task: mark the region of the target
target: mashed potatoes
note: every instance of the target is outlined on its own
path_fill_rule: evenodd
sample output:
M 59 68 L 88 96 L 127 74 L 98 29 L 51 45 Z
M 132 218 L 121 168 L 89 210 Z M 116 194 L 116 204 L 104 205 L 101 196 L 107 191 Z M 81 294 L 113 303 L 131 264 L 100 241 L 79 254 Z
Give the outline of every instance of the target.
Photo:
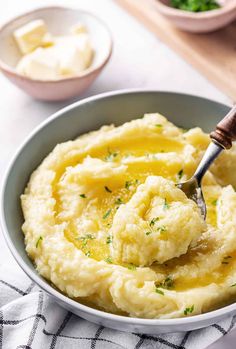
M 174 182 L 170 181 L 158 176 L 148 176 L 144 184 L 139 185 L 136 192 L 127 204 L 121 205 L 114 216 L 111 232 L 113 237 L 112 250 L 112 255 L 117 262 L 121 262 L 132 263 L 139 266 L 148 266 L 155 262 L 162 263 L 187 252 L 189 245 L 193 246 L 205 228 L 205 223 L 196 204 L 187 198 L 185 194 L 175 186 Z
M 233 168 L 236 161 L 236 147 L 222 154 L 206 175 L 203 182 L 203 190 L 207 205 L 207 221 L 204 221 L 196 204 L 187 198 L 183 192 L 176 187 L 175 183 L 187 179 L 192 175 L 210 140 L 199 128 L 185 131 L 176 127 L 159 114 L 149 114 L 140 119 L 134 120 L 119 127 L 105 126 L 99 130 L 82 136 L 76 140 L 57 145 L 33 174 L 21 199 L 25 220 L 23 228 L 27 253 L 34 262 L 39 273 L 70 297 L 84 303 L 115 313 L 144 318 L 170 318 L 186 316 L 206 312 L 234 301 L 236 297 L 236 196 L 233 188 L 236 184 Z

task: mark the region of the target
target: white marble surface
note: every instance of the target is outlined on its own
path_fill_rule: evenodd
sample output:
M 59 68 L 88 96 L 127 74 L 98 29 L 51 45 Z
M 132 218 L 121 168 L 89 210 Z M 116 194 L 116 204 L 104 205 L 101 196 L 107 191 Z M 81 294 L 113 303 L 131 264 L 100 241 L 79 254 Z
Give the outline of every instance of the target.
M 185 92 L 211 98 L 226 103 L 231 103 L 230 99 L 218 90 L 207 80 L 179 57 L 134 19 L 127 14 L 111 0 L 59 0 L 55 1 L 41 0 L 7 0 L 0 12 L 0 25 L 12 17 L 35 7 L 44 6 L 52 4 L 80 7 L 92 11 L 106 21 L 110 28 L 114 39 L 114 51 L 111 60 L 106 68 L 90 89 L 82 96 L 77 99 L 107 91 L 125 88 L 149 88 Z M 45 103 L 34 100 L 22 92 L 0 75 L 0 89 L 1 93 L 0 102 L 0 180 L 9 159 L 27 134 L 37 125 L 51 114 L 70 102 L 52 103 Z M 0 236 L 0 252 L 1 260 L 10 264 L 14 263 L 13 259 L 8 251 L 1 235 Z M 234 348 L 232 336 L 236 340 L 236 335 L 227 337 L 221 345 L 210 349 L 228 349 Z

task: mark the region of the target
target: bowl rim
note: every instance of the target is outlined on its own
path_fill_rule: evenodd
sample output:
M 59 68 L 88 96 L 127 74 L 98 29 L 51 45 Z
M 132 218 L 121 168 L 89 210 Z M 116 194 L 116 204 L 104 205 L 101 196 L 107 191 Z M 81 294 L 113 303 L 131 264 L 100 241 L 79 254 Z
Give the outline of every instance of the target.
M 224 5 L 217 9 L 210 10 L 202 12 L 192 12 L 183 10 L 169 6 L 163 3 L 162 0 L 154 0 L 154 5 L 159 9 L 161 13 L 168 15 L 178 16 L 179 17 L 183 17 L 187 19 L 196 19 L 194 20 L 201 19 L 209 19 L 219 17 L 224 15 L 232 11 L 232 10 L 236 11 L 236 3 L 233 3 L 233 1 L 230 2 L 228 6 Z M 235 11 L 235 16 L 233 17 L 236 17 L 236 13 Z
M 14 17 L 0 26 L 0 35 L 4 29 L 8 26 L 13 23 L 17 20 L 26 16 L 39 12 L 43 10 L 67 10 L 78 11 L 92 18 L 103 26 L 106 31 L 108 35 L 109 42 L 108 53 L 100 63 L 93 67 L 89 67 L 78 75 L 69 77 L 62 78 L 55 80 L 45 80 L 33 79 L 23 75 L 17 72 L 16 69 L 7 64 L 0 59 L 0 71 L 2 70 L 3 72 L 19 78 L 26 81 L 41 84 L 59 84 L 59 83 L 72 81 L 86 78 L 93 74 L 97 72 L 104 67 L 109 60 L 112 54 L 113 48 L 113 39 L 111 31 L 106 23 L 99 17 L 92 13 L 83 9 L 79 8 L 63 6 L 41 6 L 29 11 L 21 13 L 20 15 Z
M 100 100 L 120 95 L 143 94 L 156 93 L 161 94 L 176 95 L 184 97 L 196 98 L 200 100 L 205 100 L 230 108 L 230 106 L 226 104 L 218 102 L 215 100 L 191 94 L 166 91 L 161 91 L 153 89 L 144 89 L 137 88 L 133 89 L 125 89 L 102 93 L 74 102 L 54 113 L 35 128 L 34 128 L 17 149 L 11 158 L 5 171 L 1 185 L 0 196 L 0 223 L 5 240 L 10 251 L 16 261 L 21 268 L 28 276 L 33 281 L 48 294 L 57 299 L 59 303 L 66 303 L 71 309 L 75 308 L 79 311 L 86 313 L 91 316 L 99 317 L 106 321 L 115 321 L 119 323 L 130 325 L 156 326 L 165 327 L 165 326 L 174 327 L 178 325 L 200 324 L 204 321 L 214 320 L 214 318 L 219 318 L 236 311 L 236 302 L 218 309 L 201 314 L 188 317 L 167 319 L 155 319 L 137 318 L 113 314 L 84 305 L 70 298 L 59 291 L 42 278 L 36 272 L 31 270 L 31 269 L 21 257 L 9 235 L 4 213 L 4 203 L 5 189 L 8 177 L 17 158 L 31 139 L 42 129 L 55 120 L 69 111 L 82 105 L 93 103 Z

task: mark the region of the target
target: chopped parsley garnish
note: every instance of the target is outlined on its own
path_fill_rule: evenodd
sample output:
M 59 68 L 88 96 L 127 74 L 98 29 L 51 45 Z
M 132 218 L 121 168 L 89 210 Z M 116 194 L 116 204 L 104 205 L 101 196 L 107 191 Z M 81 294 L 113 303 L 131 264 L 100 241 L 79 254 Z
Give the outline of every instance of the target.
M 153 227 L 157 221 L 159 221 L 160 218 L 158 217 L 154 217 L 150 222 L 149 224 L 151 228 L 152 227 Z
M 86 196 L 87 195 L 83 194 L 78 195 L 82 198 L 86 198 Z
M 170 3 L 172 7 L 182 10 L 193 12 L 203 12 L 213 10 L 220 8 L 220 6 L 218 2 L 214 0 L 171 0 L 171 2 Z
M 36 247 L 37 249 L 40 243 L 43 239 L 43 238 L 44 237 L 40 236 L 37 241 L 36 243 Z
M 130 270 L 136 270 L 136 266 L 135 265 L 131 263 L 132 264 L 127 265 L 127 268 Z
M 155 124 L 156 128 L 157 126 L 158 128 L 164 126 L 161 124 Z
M 167 277 L 166 278 L 166 279 L 160 283 L 156 284 L 157 289 L 158 288 L 171 289 L 174 287 L 174 283 L 173 279 L 169 276 Z
M 147 236 L 153 233 L 150 231 L 149 231 L 145 233 Z
M 132 181 L 126 181 L 125 183 L 125 187 L 128 191 L 131 185 L 132 185 Z
M 235 283 L 230 286 L 231 287 L 235 287 L 236 285 L 236 283 Z
M 177 176 L 178 174 L 178 179 L 180 180 L 183 176 L 183 172 L 184 172 L 182 168 L 178 173 Z
M 91 256 L 91 252 L 89 251 L 88 250 L 85 254 L 85 256 L 90 257 Z
M 131 186 L 139 183 L 139 180 L 137 179 L 133 180 L 135 181 L 129 180 L 131 181 L 126 181 L 125 183 L 125 187 L 128 191 L 130 187 Z
M 87 234 L 83 236 L 77 238 L 77 240 L 81 240 L 83 243 L 82 242 L 82 247 L 85 247 L 86 246 L 88 241 L 90 240 L 94 240 L 95 238 L 94 236 L 90 234 Z
M 190 306 L 192 307 L 186 307 L 184 311 L 184 315 L 186 315 L 191 314 L 194 310 L 194 305 Z
M 112 243 L 113 238 L 110 234 L 106 239 L 106 244 L 108 244 Z
M 111 209 L 108 209 L 104 215 L 103 214 L 103 219 L 109 218 L 107 217 L 110 215 L 111 211 Z
M 123 204 L 123 202 L 121 198 L 117 198 L 115 201 L 116 206 L 117 205 L 119 205 Z
M 111 152 L 109 148 L 108 150 L 108 154 L 105 158 L 106 161 L 112 161 L 117 157 L 119 153 L 117 151 Z
M 105 190 L 109 193 L 113 193 L 111 192 L 113 191 L 106 186 L 104 186 Z
M 157 231 L 159 231 L 161 233 L 165 232 L 167 230 L 166 226 L 163 225 L 159 227 L 158 226 Z
M 217 206 L 218 200 L 216 199 L 212 201 L 212 205 L 215 206 Z
M 170 208 L 170 206 L 167 202 L 167 201 L 166 197 L 164 200 L 163 209 L 165 210 Z
M 164 281 L 163 285 L 165 289 L 166 288 L 169 289 L 173 287 L 174 286 L 174 282 L 172 278 L 168 276 Z
M 111 257 L 107 257 L 105 260 L 105 262 L 109 263 L 107 264 L 112 264 L 113 262 Z
M 156 286 L 155 292 L 159 294 L 164 296 L 164 292 L 158 288 Z

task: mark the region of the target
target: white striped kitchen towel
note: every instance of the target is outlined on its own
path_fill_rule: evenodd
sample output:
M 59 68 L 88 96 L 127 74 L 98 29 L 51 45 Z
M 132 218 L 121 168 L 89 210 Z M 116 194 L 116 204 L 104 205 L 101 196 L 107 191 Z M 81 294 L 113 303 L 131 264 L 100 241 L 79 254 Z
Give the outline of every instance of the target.
M 168 349 L 203 349 L 230 331 L 235 325 L 236 317 L 230 317 L 219 323 L 204 329 L 194 331 L 161 335 L 148 335 L 122 332 L 102 327 L 82 319 L 68 311 L 62 308 L 53 300 L 41 290 L 22 272 L 18 266 L 11 267 L 2 265 L 0 267 L 0 349 L 75 349 L 117 349 L 121 348 L 126 349 L 149 349 L 153 348 Z

